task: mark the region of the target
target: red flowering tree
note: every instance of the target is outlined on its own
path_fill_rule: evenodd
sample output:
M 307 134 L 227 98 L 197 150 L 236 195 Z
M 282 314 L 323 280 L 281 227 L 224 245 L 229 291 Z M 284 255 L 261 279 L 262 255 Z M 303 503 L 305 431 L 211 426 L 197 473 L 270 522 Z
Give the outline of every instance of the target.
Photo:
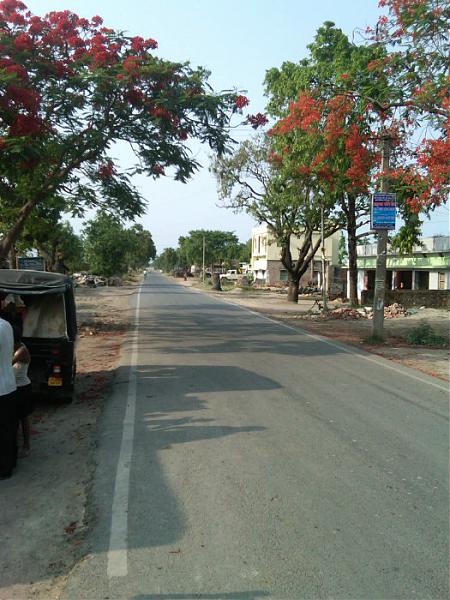
M 435 207 L 447 202 L 450 190 L 450 145 L 449 138 L 450 116 L 450 95 L 448 61 L 450 48 L 448 30 L 450 10 L 447 0 L 380 0 L 379 5 L 387 12 L 380 17 L 375 30 L 369 30 L 372 42 L 386 47 L 386 64 L 372 63 L 369 68 L 377 74 L 388 69 L 391 83 L 391 95 L 385 105 L 398 122 L 410 126 L 402 140 L 402 151 L 390 175 L 392 189 L 396 191 L 401 202 L 400 207 L 407 223 L 394 238 L 393 242 L 400 250 L 409 251 L 420 235 L 420 214 L 429 214 Z
M 373 74 L 366 66 L 372 61 L 382 59 L 386 53 L 382 47 L 357 45 L 349 41 L 348 37 L 330 21 L 318 29 L 314 41 L 308 46 L 309 56 L 296 64 L 288 62 L 283 63 L 281 68 L 272 68 L 267 73 L 265 82 L 266 92 L 269 98 L 268 109 L 273 116 L 282 119 L 274 129 L 283 162 L 295 173 L 295 166 L 316 179 L 316 184 L 329 198 L 333 198 L 342 214 L 347 235 L 350 283 L 349 294 L 352 304 L 357 304 L 357 243 L 359 237 L 366 235 L 361 228 L 367 223 L 370 209 L 369 185 L 374 165 L 374 154 L 372 144 L 373 129 L 376 118 L 375 110 L 368 110 L 369 104 L 384 101 L 389 89 L 386 74 Z M 312 156 L 303 152 L 305 144 L 309 145 Z M 283 139 L 287 134 L 289 139 Z
M 289 110 L 289 102 L 296 101 L 300 92 L 307 92 L 326 103 L 340 96 L 349 98 L 352 108 L 351 124 L 367 137 L 365 143 L 390 134 L 394 148 L 390 182 L 391 190 L 397 192 L 398 205 L 406 223 L 394 240 L 399 248 L 406 251 L 416 242 L 420 233 L 419 211 L 428 212 L 448 198 L 449 189 L 448 94 L 448 74 L 447 67 L 448 45 L 446 3 L 441 0 L 382 0 L 381 4 L 387 8 L 389 14 L 382 17 L 367 44 L 356 45 L 331 23 L 325 23 L 318 31 L 314 42 L 309 46 L 310 56 L 297 64 L 285 62 L 280 69 L 269 69 L 266 78 L 266 92 L 269 97 L 268 110 L 276 117 L 287 117 Z M 363 223 L 369 208 L 369 193 L 380 185 L 380 174 L 371 165 L 369 186 L 360 186 L 358 195 L 348 189 L 339 202 L 347 218 L 350 277 L 350 298 L 356 303 L 356 246 L 355 223 Z M 343 151 L 340 174 L 345 178 L 347 154 Z M 316 171 L 325 186 L 330 173 L 327 167 L 322 175 Z M 418 129 L 423 125 L 429 125 L 425 130 Z
M 371 140 L 371 131 L 366 122 L 355 108 L 355 104 L 346 94 L 327 97 L 316 96 L 309 92 L 299 93 L 298 99 L 290 103 L 287 115 L 278 121 L 269 133 L 272 137 L 277 152 L 272 155 L 281 170 L 295 181 L 308 182 L 319 202 L 324 202 L 328 207 L 335 206 L 342 215 L 342 221 L 348 231 L 348 245 L 350 280 L 350 298 L 353 304 L 357 304 L 357 258 L 356 249 L 358 228 L 366 222 L 365 217 L 371 177 L 376 161 L 376 157 Z
M 143 213 L 144 201 L 132 184 L 131 177 L 138 172 L 157 178 L 171 169 L 176 179 L 185 182 L 198 166 L 186 147 L 186 140 L 196 138 L 206 142 L 218 153 L 224 152 L 230 140 L 228 130 L 230 116 L 235 112 L 241 112 L 248 102 L 244 95 L 213 93 L 207 83 L 208 74 L 204 69 L 162 60 L 155 55 L 156 40 L 129 36 L 104 26 L 101 18 L 84 19 L 69 11 L 51 12 L 43 17 L 33 15 L 20 0 L 1 0 L 0 5 L 0 214 L 10 214 L 10 224 L 0 241 L 0 259 L 6 255 L 35 208 L 42 206 L 57 195 L 65 198 L 67 211 L 81 215 L 86 207 L 107 207 L 122 217 L 131 218 Z M 125 172 L 113 160 L 112 152 L 115 142 L 128 142 L 136 156 L 136 165 Z

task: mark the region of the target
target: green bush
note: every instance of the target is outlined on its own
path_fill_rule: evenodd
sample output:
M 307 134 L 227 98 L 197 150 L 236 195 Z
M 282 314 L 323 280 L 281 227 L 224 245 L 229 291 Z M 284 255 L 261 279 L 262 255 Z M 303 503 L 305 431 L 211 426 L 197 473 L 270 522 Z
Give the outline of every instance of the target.
M 410 344 L 417 345 L 445 345 L 447 342 L 446 338 L 441 336 L 437 335 L 429 324 L 425 322 L 422 322 L 408 334 L 407 339 Z

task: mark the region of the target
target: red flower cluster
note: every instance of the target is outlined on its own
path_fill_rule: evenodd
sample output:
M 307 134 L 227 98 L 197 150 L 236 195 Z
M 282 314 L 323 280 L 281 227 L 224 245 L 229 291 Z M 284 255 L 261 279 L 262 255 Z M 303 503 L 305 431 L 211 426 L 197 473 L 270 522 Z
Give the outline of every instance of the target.
M 9 135 L 14 137 L 27 136 L 32 136 L 37 135 L 43 132 L 45 128 L 43 121 L 37 115 L 29 114 L 18 114 L 14 119 L 10 127 Z
M 246 124 L 247 123 L 251 125 L 253 129 L 257 129 L 262 126 L 267 125 L 268 121 L 267 117 L 264 114 L 260 113 L 255 114 L 257 115 L 248 115 L 246 120 Z
M 0 27 L 0 33 L 6 33 L 12 38 L 12 42 L 17 50 L 30 52 L 38 48 L 41 60 L 45 55 L 49 62 L 56 60 L 64 60 L 68 67 L 72 61 L 83 60 L 94 68 L 116 65 L 121 60 L 119 54 L 121 50 L 127 49 L 138 56 L 144 55 L 148 50 L 157 48 L 157 43 L 153 38 L 145 39 L 137 36 L 130 39 L 124 38 L 117 40 L 113 30 L 102 27 L 103 21 L 101 17 L 96 16 L 89 20 L 81 18 L 70 10 L 58 11 L 53 11 L 43 18 L 31 15 L 24 4 L 17 0 L 0 0 L 0 21 L 13 26 L 12 32 L 7 28 Z
M 279 120 L 273 128 L 269 132 L 269 134 L 283 135 L 292 131 L 298 127 L 304 130 L 317 128 L 319 126 L 322 116 L 323 104 L 308 93 L 301 93 L 296 101 L 289 103 L 289 114 L 284 118 Z
M 124 60 L 122 65 L 124 70 L 131 76 L 135 76 L 139 74 L 140 69 L 141 65 L 141 61 L 139 57 L 133 56 L 127 56 Z
M 33 41 L 33 40 L 27 33 L 23 32 L 23 33 L 18 34 L 14 40 L 14 45 L 20 50 L 32 50 L 34 46 Z
M 101 165 L 98 169 L 98 176 L 102 179 L 108 179 L 112 177 L 115 172 L 113 163 L 110 159 L 107 162 Z
M 139 89 L 134 87 L 127 90 L 125 95 L 126 99 L 130 102 L 131 105 L 136 106 L 141 106 L 143 103 L 145 98 L 143 92 Z
M 351 99 L 346 95 L 338 95 L 326 101 L 315 97 L 308 93 L 301 93 L 297 101 L 290 103 L 288 115 L 277 123 L 269 133 L 279 139 L 281 143 L 290 142 L 285 149 L 285 153 L 295 173 L 308 176 L 314 175 L 334 190 L 337 186 L 350 192 L 363 193 L 367 190 L 370 174 L 376 158 L 368 146 L 368 136 L 361 133 L 361 120 L 354 115 Z M 296 147 L 300 149 L 296 158 Z
M 153 38 L 145 39 L 139 36 L 134 36 L 136 37 L 131 38 L 131 49 L 139 53 L 145 52 L 150 49 L 156 49 L 158 45 L 156 40 L 152 39 Z
M 16 108 L 24 108 L 31 113 L 37 113 L 40 105 L 40 95 L 33 89 L 18 86 L 14 84 L 8 84 L 5 98 L 8 102 L 10 109 L 14 104 Z
M 235 99 L 235 106 L 239 109 L 241 109 L 248 105 L 249 105 L 249 100 L 246 96 L 242 95 L 238 95 Z
M 157 107 L 152 107 L 150 108 L 150 112 L 154 117 L 165 119 L 170 121 L 173 117 L 173 113 L 164 107 L 160 106 L 155 106 Z
M 155 175 L 159 176 L 160 175 L 164 176 L 165 175 L 165 171 L 163 166 L 160 164 L 155 164 L 152 169 L 152 173 Z

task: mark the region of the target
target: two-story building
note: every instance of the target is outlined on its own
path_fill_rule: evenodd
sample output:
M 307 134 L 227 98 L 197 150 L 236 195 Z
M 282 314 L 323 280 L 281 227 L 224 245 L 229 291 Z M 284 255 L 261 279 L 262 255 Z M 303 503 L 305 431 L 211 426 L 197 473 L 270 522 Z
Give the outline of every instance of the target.
M 264 282 L 268 284 L 275 284 L 288 279 L 288 274 L 281 261 L 281 248 L 276 242 L 268 226 L 264 224 L 252 228 L 252 250 L 251 269 L 255 280 Z M 335 278 L 335 272 L 339 265 L 338 257 L 340 233 L 338 232 L 325 239 L 325 266 L 329 285 L 333 283 Z M 319 251 L 311 262 L 307 271 L 300 282 L 300 286 L 312 285 L 321 287 L 322 274 L 321 251 Z M 298 256 L 301 240 L 293 236 L 291 240 L 291 251 L 294 259 Z M 313 235 L 314 243 L 319 239 L 320 233 Z
M 450 290 L 450 236 L 441 235 L 423 238 L 422 245 L 416 246 L 410 254 L 400 255 L 393 251 L 388 251 L 386 263 L 386 289 L 432 290 Z M 375 243 L 358 247 L 358 294 L 360 298 L 362 290 L 372 291 L 375 286 L 375 279 L 377 248 Z

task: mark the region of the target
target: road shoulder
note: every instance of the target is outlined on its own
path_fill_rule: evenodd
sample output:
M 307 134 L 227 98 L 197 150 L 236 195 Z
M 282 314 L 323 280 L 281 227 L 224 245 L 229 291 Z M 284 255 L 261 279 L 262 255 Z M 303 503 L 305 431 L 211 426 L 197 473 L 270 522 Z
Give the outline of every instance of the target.
M 75 399 L 71 405 L 65 405 L 55 402 L 39 402 L 32 416 L 31 454 L 26 458 L 21 459 L 14 475 L 10 480 L 1 482 L 0 509 L 0 525 L 2 532 L 2 557 L 0 569 L 0 600 L 21 600 L 28 598 L 51 600 L 58 598 L 67 577 L 73 567 L 81 558 L 81 548 L 90 523 L 89 496 L 96 464 L 95 459 L 98 420 L 101 414 L 113 380 L 115 369 L 120 357 L 121 346 L 128 324 L 128 301 L 136 286 L 117 288 L 76 288 L 79 330 L 77 353 L 78 372 Z

